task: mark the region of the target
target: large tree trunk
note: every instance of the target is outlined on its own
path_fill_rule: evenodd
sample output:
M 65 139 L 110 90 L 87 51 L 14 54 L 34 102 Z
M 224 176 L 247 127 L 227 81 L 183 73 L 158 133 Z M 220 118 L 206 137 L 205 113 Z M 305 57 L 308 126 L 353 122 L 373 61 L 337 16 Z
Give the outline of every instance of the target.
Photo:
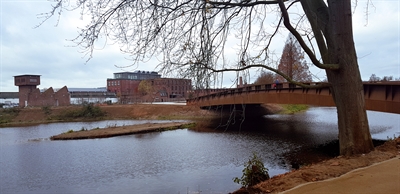
M 329 16 L 328 30 L 330 31 L 327 41 L 329 56 L 329 62 L 341 65 L 339 70 L 327 70 L 328 81 L 332 84 L 333 97 L 337 108 L 339 135 L 340 149 L 340 155 L 350 155 L 363 153 L 367 153 L 374 149 L 371 138 L 365 105 L 363 86 L 361 78 L 353 39 L 352 24 L 351 1 L 345 0 L 328 0 Z

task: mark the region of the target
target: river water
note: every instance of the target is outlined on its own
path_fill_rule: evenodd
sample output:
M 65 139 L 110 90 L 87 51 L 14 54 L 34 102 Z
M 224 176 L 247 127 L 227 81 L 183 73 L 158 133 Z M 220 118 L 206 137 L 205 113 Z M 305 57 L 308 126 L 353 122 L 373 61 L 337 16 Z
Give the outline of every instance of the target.
M 71 130 L 89 129 L 108 126 L 137 124 L 156 121 L 133 121 L 129 120 L 90 122 L 79 122 L 44 124 L 35 126 L 0 128 L 0 193 L 169 193 L 173 194 L 182 193 L 229 193 L 241 187 L 231 179 L 241 176 L 244 162 L 255 152 L 263 161 L 271 176 L 291 171 L 291 163 L 284 155 L 295 149 L 327 143 L 337 139 L 336 108 L 310 108 L 307 112 L 293 115 L 268 115 L 256 122 L 252 121 L 243 124 L 240 131 L 227 129 L 222 132 L 198 132 L 186 129 L 115 137 L 102 139 L 75 140 L 65 141 L 50 141 L 48 137 Z M 368 115 L 373 138 L 385 140 L 394 136 L 400 136 L 400 115 L 369 111 Z

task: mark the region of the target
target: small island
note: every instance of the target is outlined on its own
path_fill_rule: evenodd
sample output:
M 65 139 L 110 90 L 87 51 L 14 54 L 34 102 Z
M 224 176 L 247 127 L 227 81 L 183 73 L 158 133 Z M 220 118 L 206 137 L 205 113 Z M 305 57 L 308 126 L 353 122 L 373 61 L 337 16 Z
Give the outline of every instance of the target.
M 98 128 L 89 130 L 71 131 L 50 137 L 51 140 L 65 140 L 84 139 L 105 138 L 117 136 L 151 132 L 164 131 L 182 128 L 189 128 L 195 124 L 191 122 L 169 122 L 167 123 L 150 123 L 134 125 L 114 127 L 102 128 Z

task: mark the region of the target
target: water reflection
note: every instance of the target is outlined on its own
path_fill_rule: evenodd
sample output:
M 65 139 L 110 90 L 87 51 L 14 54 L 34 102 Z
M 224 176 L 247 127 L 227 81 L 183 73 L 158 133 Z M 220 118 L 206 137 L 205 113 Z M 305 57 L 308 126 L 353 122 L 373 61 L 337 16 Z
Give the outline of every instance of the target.
M 266 116 L 260 120 L 248 120 L 242 124 L 242 129 L 229 128 L 223 132 L 198 132 L 185 129 L 170 131 L 114 137 L 105 139 L 97 139 L 62 141 L 48 141 L 48 137 L 64 132 L 70 129 L 78 130 L 82 127 L 89 128 L 103 127 L 114 124 L 125 125 L 141 123 L 151 121 L 108 121 L 84 123 L 57 123 L 26 127 L 0 128 L 0 181 L 1 193 L 52 193 L 56 192 L 79 193 L 187 193 L 200 191 L 204 193 L 228 193 L 240 187 L 231 180 L 235 177 L 240 177 L 244 162 L 255 152 L 262 158 L 271 176 L 283 173 L 291 169 L 293 162 L 284 155 L 296 149 L 322 144 L 337 139 L 336 110 L 331 108 L 313 108 L 305 113 L 293 115 L 272 115 Z M 399 115 L 373 112 L 368 112 L 372 135 L 376 138 L 399 135 Z M 312 153 L 319 155 L 324 153 Z

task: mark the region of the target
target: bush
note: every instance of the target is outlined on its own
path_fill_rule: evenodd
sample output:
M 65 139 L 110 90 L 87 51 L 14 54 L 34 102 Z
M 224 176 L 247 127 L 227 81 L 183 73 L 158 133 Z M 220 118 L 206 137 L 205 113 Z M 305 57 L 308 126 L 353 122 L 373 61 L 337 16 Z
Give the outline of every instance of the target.
M 47 115 L 50 115 L 51 113 L 51 107 L 49 106 L 43 106 L 42 108 L 43 112 Z
M 93 104 L 87 104 L 89 105 L 84 105 L 81 111 L 82 111 L 82 115 L 83 117 L 92 118 L 100 117 L 105 116 L 105 112 L 102 111 L 100 107 L 96 106 L 93 106 Z
M 244 187 L 247 187 L 255 185 L 261 182 L 269 179 L 268 169 L 264 167 L 264 165 L 257 155 L 255 154 L 257 153 L 253 153 L 253 157 L 251 158 L 246 162 L 244 164 L 243 174 L 241 178 L 236 177 L 232 180 L 236 183 L 240 184 Z
M 92 104 L 86 104 L 79 110 L 73 110 L 66 112 L 63 116 L 62 114 L 61 119 L 66 119 L 71 118 L 69 119 L 84 118 L 91 118 L 91 119 L 105 116 L 106 114 L 101 108 Z

